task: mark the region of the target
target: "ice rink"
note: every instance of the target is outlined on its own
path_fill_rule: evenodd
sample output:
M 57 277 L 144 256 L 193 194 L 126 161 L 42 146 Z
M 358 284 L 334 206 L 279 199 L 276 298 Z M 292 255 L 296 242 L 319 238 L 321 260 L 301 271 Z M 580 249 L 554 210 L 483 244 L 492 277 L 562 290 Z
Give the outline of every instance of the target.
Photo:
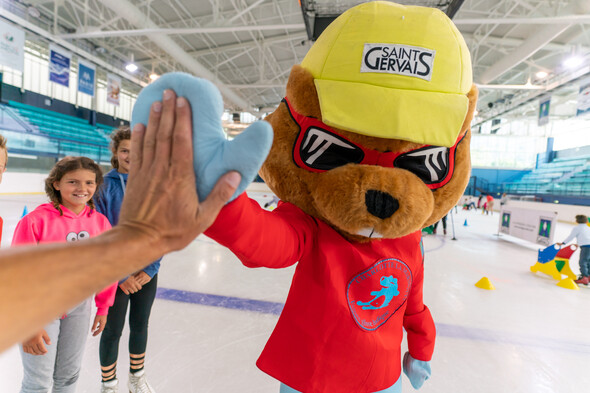
M 571 290 L 558 287 L 555 280 L 528 270 L 535 262 L 539 246 L 505 235 L 497 236 L 499 214 L 487 216 L 478 211 L 459 210 L 448 223 L 448 234 L 443 237 L 440 225 L 437 235 L 424 235 L 426 254 L 424 296 L 437 325 L 437 342 L 432 364 L 432 376 L 419 391 L 426 393 L 576 393 L 590 391 L 590 287 Z M 278 270 L 245 268 L 231 252 L 202 235 L 184 250 L 165 256 L 159 275 L 159 292 L 152 311 L 146 365 L 147 378 L 158 393 L 278 393 L 279 383 L 257 369 L 255 362 L 275 324 L 288 291 L 294 268 Z M 29 211 L 45 200 L 44 196 L 0 195 L 0 214 L 5 220 L 2 247 L 8 247 L 15 226 L 26 205 Z M 98 339 L 89 336 L 77 392 L 83 393 L 98 392 L 100 380 L 98 356 Z M 19 392 L 22 371 L 18 349 L 14 346 L 0 356 L 0 393 Z M 122 392 L 126 392 L 128 366 L 126 330 L 121 341 L 118 375 Z M 559 222 L 554 241 L 562 241 L 573 226 Z M 473 285 L 485 275 L 497 289 L 491 291 L 477 288 Z M 251 196 L 263 204 L 273 196 L 269 193 L 251 192 Z M 578 274 L 578 250 L 569 261 L 573 271 Z M 403 392 L 415 391 L 403 376 Z M 453 220 L 456 240 L 453 240 Z

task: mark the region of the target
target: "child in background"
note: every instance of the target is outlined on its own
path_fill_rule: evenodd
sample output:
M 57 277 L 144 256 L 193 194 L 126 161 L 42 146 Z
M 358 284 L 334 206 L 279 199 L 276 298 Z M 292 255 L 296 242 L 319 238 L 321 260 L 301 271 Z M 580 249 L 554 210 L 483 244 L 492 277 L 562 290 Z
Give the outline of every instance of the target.
M 586 285 L 590 284 L 590 226 L 588 226 L 588 217 L 585 215 L 576 215 L 575 219 L 578 225 L 576 225 L 566 239 L 561 243 L 556 243 L 559 245 L 566 244 L 575 238 L 580 249 L 579 263 L 581 275 L 579 279 L 574 282 Z
M 102 174 L 99 166 L 87 157 L 66 157 L 56 164 L 45 181 L 45 190 L 50 200 L 22 218 L 16 226 L 12 243 L 14 245 L 80 241 L 97 235 L 111 228 L 107 218 L 94 209 L 93 196 L 97 187 L 102 181 Z M 48 392 L 53 388 L 53 392 L 74 393 L 79 374 L 89 326 L 91 307 L 89 298 L 59 318 L 55 320 L 33 337 L 22 344 L 21 350 L 24 372 L 21 393 Z M 114 296 L 117 287 L 115 283 L 94 296 L 98 311 L 91 329 L 93 336 L 99 335 L 106 325 L 108 307 L 113 304 Z
M 493 211 L 494 199 L 492 195 L 491 194 L 487 194 L 486 199 L 485 210 L 486 216 L 489 212 L 492 216 L 493 215 Z
M 157 285 L 157 275 L 160 265 L 159 259 L 144 269 L 120 281 L 116 292 L 114 304 L 109 311 L 109 318 L 101 338 L 99 351 L 102 377 L 101 393 L 118 393 L 118 380 L 116 376 L 116 370 L 120 338 L 125 324 L 125 318 L 128 306 L 130 303 L 129 322 L 130 332 L 129 343 L 130 369 L 128 387 L 130 393 L 154 393 L 153 389 L 146 380 L 144 368 L 144 364 L 147 342 L 149 317 L 156 293 Z M 113 169 L 106 174 L 104 186 L 100 189 L 97 201 L 97 210 L 106 215 L 113 227 L 117 224 L 128 175 L 131 132 L 128 127 L 121 127 L 111 134 L 112 165 Z
M 1 134 L 0 136 L 0 183 L 2 182 L 2 178 L 3 174 L 6 170 L 7 161 L 8 157 L 7 149 L 6 145 L 7 141 Z
M 8 157 L 6 144 L 7 142 L 5 138 L 1 135 L 0 136 L 0 183 L 2 182 L 2 178 L 3 174 L 6 170 L 6 166 Z M 3 221 L 2 217 L 0 217 L 0 242 L 1 244 L 2 237 Z

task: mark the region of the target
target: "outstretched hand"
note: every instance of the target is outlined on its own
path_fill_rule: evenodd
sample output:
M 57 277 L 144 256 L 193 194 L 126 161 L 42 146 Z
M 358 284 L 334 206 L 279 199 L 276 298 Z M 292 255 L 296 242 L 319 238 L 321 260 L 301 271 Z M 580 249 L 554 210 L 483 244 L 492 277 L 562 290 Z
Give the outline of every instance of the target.
M 197 196 L 193 166 L 193 159 L 191 109 L 187 100 L 183 97 L 177 98 L 173 90 L 165 90 L 162 102 L 154 102 L 151 107 L 147 128 L 142 124 L 135 125 L 132 133 L 130 166 L 127 190 L 122 206 L 119 222 L 119 227 L 150 236 L 153 244 L 158 251 L 156 257 L 184 247 L 212 224 L 220 210 L 235 191 L 242 177 L 236 172 L 229 172 L 222 176 L 206 199 L 200 203 Z
M 411 356 L 409 352 L 406 352 L 403 358 L 403 371 L 406 375 L 410 381 L 415 390 L 421 388 L 424 382 L 430 378 L 431 374 L 431 369 L 429 361 L 421 361 L 416 359 Z

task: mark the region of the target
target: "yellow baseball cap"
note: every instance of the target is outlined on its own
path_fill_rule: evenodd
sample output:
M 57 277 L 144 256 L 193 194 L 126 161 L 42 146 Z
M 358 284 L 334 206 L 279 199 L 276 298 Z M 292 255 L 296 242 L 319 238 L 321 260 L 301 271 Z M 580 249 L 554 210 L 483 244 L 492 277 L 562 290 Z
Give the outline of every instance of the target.
M 306 55 L 301 65 L 313 74 L 319 98 L 323 122 L 337 128 L 375 137 L 406 140 L 418 143 L 449 147 L 455 144 L 468 110 L 467 94 L 472 84 L 472 74 L 470 54 L 463 38 L 453 22 L 442 12 L 437 9 L 417 6 L 406 6 L 384 1 L 374 1 L 355 6 L 342 14 L 329 25 Z

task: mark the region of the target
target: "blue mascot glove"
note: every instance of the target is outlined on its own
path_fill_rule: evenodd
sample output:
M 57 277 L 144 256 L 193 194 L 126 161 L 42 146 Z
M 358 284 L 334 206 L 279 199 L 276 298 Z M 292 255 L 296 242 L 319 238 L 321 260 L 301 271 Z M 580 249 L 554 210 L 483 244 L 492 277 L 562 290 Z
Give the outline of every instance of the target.
M 423 384 L 431 375 L 431 371 L 430 362 L 425 361 L 421 361 L 413 358 L 408 352 L 406 352 L 403 359 L 403 370 L 406 375 L 409 379 L 414 389 L 419 389 Z
M 231 170 L 238 171 L 241 175 L 241 182 L 230 201 L 240 195 L 253 180 L 269 152 L 272 142 L 272 128 L 269 123 L 262 121 L 255 122 L 245 130 L 232 141 L 227 141 L 221 125 L 221 118 L 224 109 L 221 95 L 212 82 L 184 73 L 176 72 L 163 75 L 154 82 L 142 89 L 133 108 L 131 124 L 132 129 L 136 124 L 141 123 L 147 125 L 151 106 L 156 101 L 161 101 L 164 89 L 172 89 L 178 97 L 185 97 L 190 103 L 192 114 L 193 136 L 193 163 L 199 200 L 203 201 L 212 190 L 218 179 L 225 173 Z

